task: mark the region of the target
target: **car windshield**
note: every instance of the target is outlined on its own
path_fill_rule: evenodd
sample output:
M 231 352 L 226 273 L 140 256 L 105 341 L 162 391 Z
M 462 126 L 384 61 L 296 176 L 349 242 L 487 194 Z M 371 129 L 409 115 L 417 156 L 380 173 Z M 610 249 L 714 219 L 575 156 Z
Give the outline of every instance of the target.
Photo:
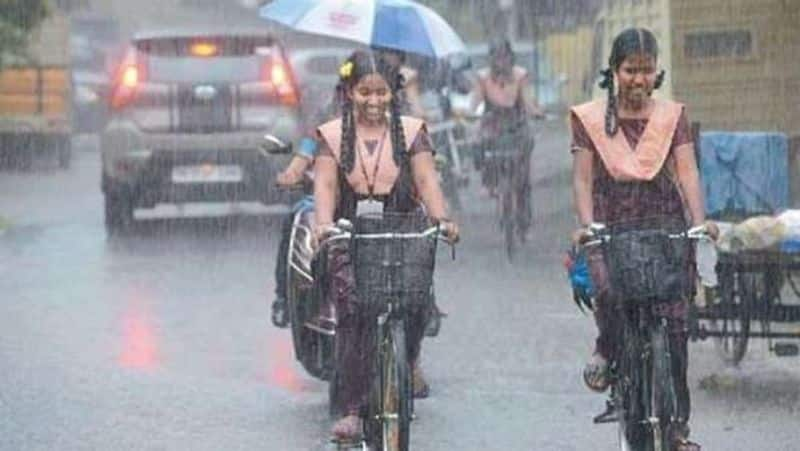
M 202 37 L 198 38 L 163 38 L 137 41 L 136 47 L 139 52 L 147 56 L 146 60 L 148 79 L 155 82 L 180 83 L 189 82 L 230 83 L 256 81 L 263 78 L 265 64 L 276 50 L 272 39 L 257 37 L 236 37 L 232 38 L 214 37 Z

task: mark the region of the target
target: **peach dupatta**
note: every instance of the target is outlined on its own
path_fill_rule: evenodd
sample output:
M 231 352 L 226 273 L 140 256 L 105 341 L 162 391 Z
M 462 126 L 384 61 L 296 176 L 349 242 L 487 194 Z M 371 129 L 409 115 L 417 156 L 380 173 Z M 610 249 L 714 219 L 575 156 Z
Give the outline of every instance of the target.
M 623 132 L 618 129 L 616 134 L 610 138 L 605 131 L 605 120 L 606 102 L 602 100 L 589 102 L 575 107 L 571 109 L 584 126 L 608 172 L 616 181 L 650 181 L 660 172 L 669 154 L 673 136 L 684 107 L 681 103 L 657 99 L 645 129 L 635 149 L 632 149 Z

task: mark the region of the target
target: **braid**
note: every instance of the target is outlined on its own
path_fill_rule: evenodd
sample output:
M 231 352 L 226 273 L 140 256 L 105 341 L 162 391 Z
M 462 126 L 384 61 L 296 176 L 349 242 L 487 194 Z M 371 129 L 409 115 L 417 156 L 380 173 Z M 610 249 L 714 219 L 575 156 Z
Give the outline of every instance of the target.
M 659 89 L 663 84 L 665 77 L 665 71 L 661 70 L 658 74 L 654 83 L 654 89 Z
M 607 106 L 605 116 L 605 131 L 608 136 L 613 136 L 618 131 L 618 117 L 617 98 L 615 92 L 613 73 L 610 68 L 600 72 L 604 77 L 600 83 L 600 87 L 606 89 L 608 94 Z
M 402 122 L 401 107 L 402 100 L 400 94 L 403 88 L 403 77 L 399 72 L 393 75 L 394 80 L 391 87 L 393 94 L 390 104 L 390 115 L 391 139 L 393 151 L 393 158 L 395 163 L 399 166 L 408 162 L 406 147 L 405 135 Z
M 355 139 L 355 128 L 353 108 L 353 104 L 351 99 L 346 95 L 342 97 L 342 109 L 340 155 L 340 163 L 345 173 L 349 173 L 353 170 L 355 162 L 355 155 L 354 151 Z

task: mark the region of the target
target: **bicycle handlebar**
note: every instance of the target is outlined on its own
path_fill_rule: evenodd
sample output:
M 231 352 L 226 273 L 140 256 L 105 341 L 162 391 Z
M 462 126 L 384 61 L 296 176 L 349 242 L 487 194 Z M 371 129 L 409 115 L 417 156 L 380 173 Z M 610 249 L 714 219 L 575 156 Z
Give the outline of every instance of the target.
M 455 244 L 449 240 L 446 231 L 439 226 L 430 227 L 421 232 L 401 233 L 390 232 L 384 233 L 356 234 L 352 232 L 352 225 L 349 221 L 341 220 L 336 224 L 326 228 L 325 234 L 320 240 L 321 247 L 335 241 L 354 238 L 359 239 L 417 239 L 428 238 L 435 236 L 437 240 L 446 243 L 451 247 L 452 253 L 452 258 L 455 259 Z
M 590 225 L 588 229 L 587 239 L 579 244 L 583 248 L 588 248 L 597 246 L 610 241 L 613 237 L 611 234 L 606 232 L 607 228 L 604 224 L 596 223 Z M 680 233 L 665 233 L 669 239 L 683 239 L 696 240 L 711 239 L 706 225 L 699 225 Z

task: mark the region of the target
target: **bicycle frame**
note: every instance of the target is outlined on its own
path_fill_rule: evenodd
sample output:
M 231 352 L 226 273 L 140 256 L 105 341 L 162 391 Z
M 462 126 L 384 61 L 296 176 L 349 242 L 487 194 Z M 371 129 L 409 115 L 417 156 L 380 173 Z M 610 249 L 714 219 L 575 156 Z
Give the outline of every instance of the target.
M 668 434 L 670 425 L 677 420 L 677 396 L 672 370 L 668 336 L 668 320 L 657 316 L 652 310 L 652 306 L 636 306 L 624 305 L 623 341 L 612 361 L 612 399 L 619 415 L 621 444 L 625 450 L 647 439 L 643 432 L 651 437 L 652 449 L 656 451 L 669 451 Z M 646 429 L 630 430 L 631 427 L 638 427 Z M 667 379 L 659 382 L 660 377 Z
M 623 327 L 620 345 L 611 360 L 612 401 L 618 413 L 621 449 L 628 450 L 637 445 L 640 440 L 644 440 L 644 449 L 658 451 L 669 451 L 671 446 L 669 442 L 672 425 L 678 420 L 677 393 L 673 376 L 671 354 L 668 337 L 669 321 L 658 313 L 658 303 L 639 302 L 635 299 L 620 299 L 613 304 L 622 309 Z M 593 224 L 589 229 L 592 239 L 582 244 L 584 248 L 604 245 L 615 239 L 602 224 Z M 701 225 L 682 233 L 666 233 L 670 239 L 701 239 L 706 237 L 705 228 Z M 640 434 L 641 429 L 632 429 L 646 427 L 644 434 Z
M 405 299 L 390 295 L 381 300 L 382 308 L 376 317 L 374 369 L 378 379 L 373 381 L 364 423 L 365 442 L 371 449 L 378 448 L 406 451 L 409 445 L 411 414 L 413 410 L 413 397 L 411 385 L 411 370 L 406 354 L 406 327 L 408 314 Z M 441 239 L 441 230 L 437 225 L 418 233 L 381 233 L 357 234 L 352 232 L 352 225 L 347 222 L 340 222 L 326 242 L 345 239 L 360 240 L 400 240 Z

